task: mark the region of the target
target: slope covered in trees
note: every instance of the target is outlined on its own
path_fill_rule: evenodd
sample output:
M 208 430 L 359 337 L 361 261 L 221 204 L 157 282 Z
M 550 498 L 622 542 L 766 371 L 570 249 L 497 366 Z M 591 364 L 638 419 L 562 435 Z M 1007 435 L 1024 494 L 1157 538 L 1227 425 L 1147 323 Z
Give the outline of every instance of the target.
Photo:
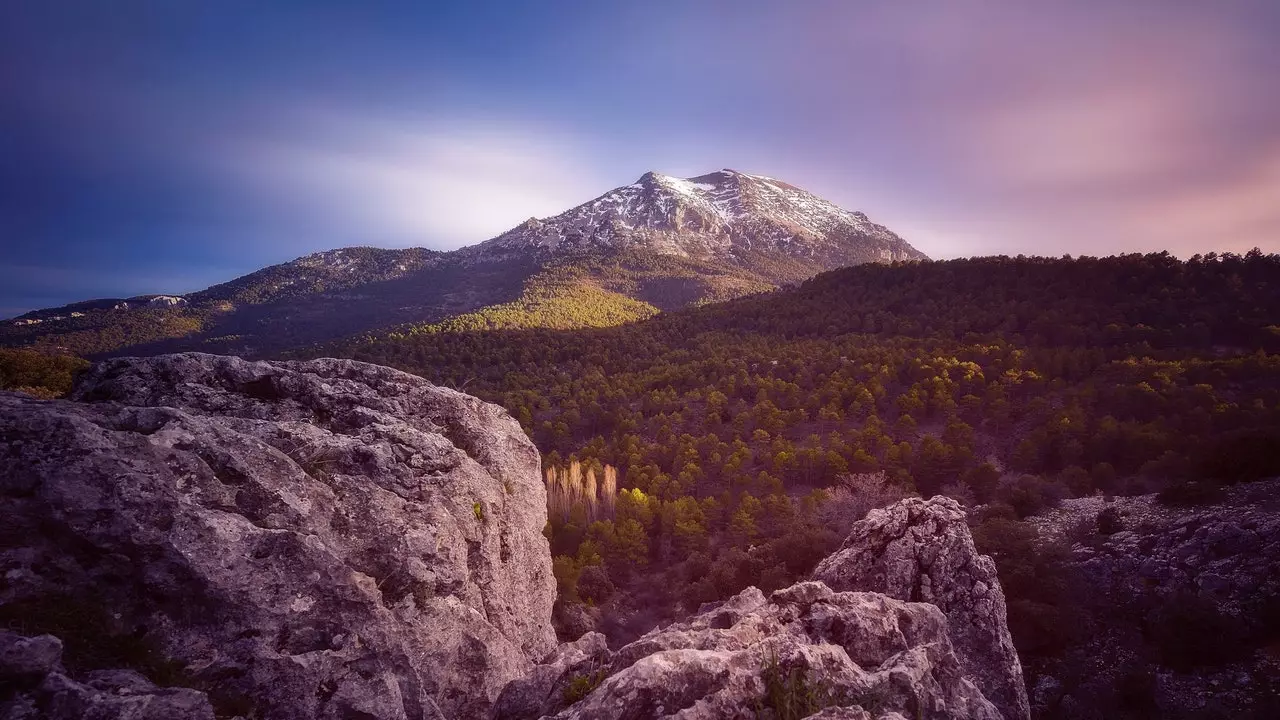
M 645 628 L 647 608 L 687 609 L 753 584 L 769 590 L 802 575 L 836 543 L 851 513 L 837 511 L 841 502 L 940 492 L 1000 508 L 983 515 L 995 524 L 979 536 L 999 538 L 998 528 L 1062 497 L 1095 493 L 1134 493 L 1280 474 L 1274 448 L 1280 429 L 1280 257 L 1258 253 L 1201 257 L 1184 262 L 1165 254 L 1103 258 L 998 258 L 861 266 L 823 274 L 797 288 L 666 314 L 624 327 L 566 332 L 535 330 L 422 334 L 348 345 L 341 353 L 402 368 L 503 404 L 520 420 L 555 468 L 577 460 L 589 473 L 616 466 L 619 490 L 609 519 L 572 512 L 552 523 L 551 534 L 564 599 L 604 607 L 605 628 L 621 636 Z M 1044 583 L 1015 582 L 1014 587 L 1038 587 L 1036 598 L 1013 603 L 1015 627 L 1027 627 L 1054 602 Z M 1023 641 L 1039 647 L 1053 646 L 1024 632 Z

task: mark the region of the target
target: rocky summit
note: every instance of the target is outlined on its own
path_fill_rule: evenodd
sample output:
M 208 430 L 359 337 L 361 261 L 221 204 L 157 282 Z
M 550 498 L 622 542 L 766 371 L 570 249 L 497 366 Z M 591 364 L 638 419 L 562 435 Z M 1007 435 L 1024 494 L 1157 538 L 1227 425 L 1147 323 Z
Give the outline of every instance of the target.
M 783 257 L 820 259 L 829 267 L 873 261 L 918 260 L 927 257 L 886 227 L 873 223 L 862 212 L 851 212 L 791 184 L 769 177 L 725 169 L 688 179 L 649 171 L 631 185 L 618 187 L 593 200 L 551 218 L 531 220 L 473 249 L 480 254 L 535 250 L 552 253 L 588 250 L 642 248 L 664 255 L 710 258 L 718 257 L 747 263 L 753 254 L 767 253 Z
M 417 720 L 425 718 L 907 718 L 992 720 L 1027 717 L 1020 667 L 1008 639 L 1003 596 L 988 559 L 976 554 L 958 505 L 946 499 L 907 500 L 868 515 L 812 579 L 766 595 L 753 587 L 612 651 L 598 632 L 558 646 L 550 624 L 555 588 L 546 538 L 546 497 L 535 449 L 505 410 L 392 369 L 352 361 L 256 362 L 199 353 L 102 362 L 83 375 L 69 400 L 39 400 L 17 393 L 0 393 L 0 514 L 6 518 L 0 548 L 0 614 L 12 632 L 0 634 L 0 718 L 214 718 Z

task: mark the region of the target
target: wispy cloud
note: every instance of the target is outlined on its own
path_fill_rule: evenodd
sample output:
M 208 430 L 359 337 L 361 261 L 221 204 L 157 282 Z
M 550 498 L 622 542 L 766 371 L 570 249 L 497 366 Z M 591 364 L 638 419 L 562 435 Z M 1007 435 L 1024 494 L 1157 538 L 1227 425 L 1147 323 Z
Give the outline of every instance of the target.
M 248 180 L 260 196 L 281 204 L 285 210 L 309 216 L 309 221 L 335 228 L 354 240 L 364 236 L 380 243 L 418 244 L 447 249 L 487 239 L 533 216 L 554 215 L 607 189 L 613 181 L 586 160 L 583 150 L 571 137 L 529 124 L 424 120 L 420 123 L 328 118 L 291 140 L 257 140 L 230 149 L 231 169 Z
M 1274 176 L 1273 151 L 1280 143 L 1280 97 L 1266 89 L 1280 55 L 1272 39 L 1278 18 L 1274 6 L 1247 1 L 1208 5 L 1137 0 L 1130 2 L 1021 3 L 1010 0 L 908 0 L 869 6 L 829 6 L 807 19 L 812 41 L 784 60 L 783 74 L 800 79 L 798 103 L 826 107 L 831 118 L 856 118 L 862 127 L 880 127 L 889 162 L 880 162 L 884 194 L 897 227 L 914 227 L 931 253 L 944 256 L 1005 252 L 1098 254 L 1166 249 L 1182 254 L 1256 246 L 1280 251 L 1280 189 Z M 834 150 L 856 147 L 859 138 L 841 141 L 838 128 L 825 133 Z M 852 88 L 870 88 L 874 95 L 831 87 L 836 73 Z M 811 74 L 815 67 L 835 68 L 831 73 Z M 891 83 L 876 82 L 884 72 L 895 78 Z M 866 151 L 851 161 L 867 164 Z

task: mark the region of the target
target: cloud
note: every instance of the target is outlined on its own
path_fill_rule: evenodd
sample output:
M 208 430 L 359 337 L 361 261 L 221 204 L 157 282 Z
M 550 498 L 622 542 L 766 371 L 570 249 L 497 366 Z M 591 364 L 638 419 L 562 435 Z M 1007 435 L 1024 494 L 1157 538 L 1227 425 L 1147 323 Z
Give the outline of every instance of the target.
M 574 137 L 518 123 L 424 121 L 420 123 L 328 118 L 303 131 L 303 140 L 258 140 L 231 148 L 231 165 L 267 202 L 278 202 L 294 216 L 305 214 L 331 232 L 345 232 L 353 243 L 364 237 L 382 244 L 418 244 L 447 249 L 483 241 L 533 216 L 550 216 L 591 198 L 618 183 L 618 178 L 605 179 L 585 158 L 583 149 Z
M 1185 256 L 1208 250 L 1244 252 L 1254 247 L 1280 252 L 1280 141 L 1268 151 L 1261 153 L 1253 162 L 1244 164 L 1233 176 L 1200 186 L 1156 196 L 1130 209 L 1126 216 L 1125 227 L 1134 234 L 1158 239 L 1174 253 Z M 1206 238 L 1218 239 L 1211 247 L 1206 248 Z
M 896 57 L 909 87 L 897 106 L 924 150 L 914 176 L 938 179 L 916 202 L 923 216 L 947 217 L 924 232 L 933 237 L 954 236 L 957 242 L 939 254 L 1003 252 L 1100 254 L 1168 249 L 1179 254 L 1253 247 L 1280 251 L 1280 105 L 1268 91 L 1267 58 L 1280 59 L 1249 3 L 1232 3 L 1227 7 L 1152 2 L 1040 4 L 959 0 L 931 6 L 934 12 L 922 13 L 916 2 L 877 15 L 885 31 L 880 50 Z

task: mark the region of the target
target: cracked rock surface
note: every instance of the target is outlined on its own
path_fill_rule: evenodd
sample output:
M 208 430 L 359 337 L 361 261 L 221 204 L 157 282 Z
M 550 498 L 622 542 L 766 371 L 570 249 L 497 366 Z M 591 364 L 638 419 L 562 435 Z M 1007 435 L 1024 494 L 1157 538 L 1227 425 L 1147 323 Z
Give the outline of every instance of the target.
M 541 533 L 547 519 L 538 452 L 503 409 L 395 370 L 352 361 L 258 362 L 200 354 L 107 360 L 87 372 L 68 401 L 46 401 L 0 392 L 0 581 L 0 614 L 55 625 L 69 617 L 95 619 L 86 626 L 104 646 L 122 638 L 165 658 L 226 713 L 265 718 L 385 718 L 476 717 L 485 715 L 503 687 L 556 647 L 550 616 L 555 590 L 548 545 Z
M 902 602 L 877 593 L 837 592 L 813 580 L 774 592 L 768 599 L 754 587 L 683 622 L 653 631 L 612 653 L 593 632 L 566 646 L 526 678 L 509 684 L 495 708 L 495 717 L 504 720 L 547 717 L 563 720 L 674 718 L 689 720 L 771 717 L 850 718 L 888 720 L 905 717 L 926 720 L 999 720 L 1000 714 L 965 675 L 948 639 L 946 618 L 931 604 Z
M 950 640 L 965 672 L 1008 720 L 1029 718 L 1029 704 L 1020 664 L 1008 629 L 1005 603 L 993 560 L 977 553 L 961 506 L 950 498 L 938 496 L 928 500 L 911 498 L 871 512 L 854 526 L 840 549 L 817 566 L 812 577 L 835 590 L 879 592 L 902 601 L 932 603 L 947 616 Z

